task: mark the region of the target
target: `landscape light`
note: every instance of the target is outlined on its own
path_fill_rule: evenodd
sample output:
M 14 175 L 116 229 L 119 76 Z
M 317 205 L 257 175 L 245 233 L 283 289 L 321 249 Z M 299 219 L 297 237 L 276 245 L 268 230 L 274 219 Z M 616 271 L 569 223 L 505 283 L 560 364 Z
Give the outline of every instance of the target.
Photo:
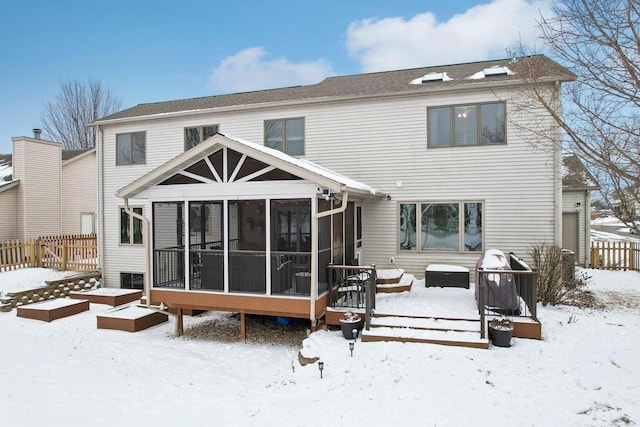
M 320 361 L 318 362 L 318 366 L 320 373 L 321 379 L 323 378 L 323 374 L 324 362 Z
M 353 356 L 354 344 L 354 342 L 349 342 L 349 348 L 351 353 L 351 357 Z

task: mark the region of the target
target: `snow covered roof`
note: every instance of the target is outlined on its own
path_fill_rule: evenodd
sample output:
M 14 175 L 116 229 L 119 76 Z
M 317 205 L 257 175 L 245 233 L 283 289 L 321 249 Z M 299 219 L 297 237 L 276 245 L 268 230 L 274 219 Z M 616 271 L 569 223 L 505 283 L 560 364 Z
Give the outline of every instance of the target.
M 218 133 L 202 143 L 178 156 L 119 190 L 116 195 L 123 198 L 132 197 L 144 190 L 158 184 L 178 172 L 194 164 L 224 146 L 310 181 L 339 191 L 346 190 L 363 195 L 368 195 L 382 197 L 381 193 L 367 185 L 332 171 L 324 167 L 305 159 L 296 158 L 274 149 L 239 138 L 233 137 L 227 134 Z
M 599 184 L 597 181 L 576 155 L 568 155 L 563 157 L 562 178 L 562 184 L 564 189 L 585 190 L 595 190 L 600 188 Z
M 89 125 L 129 120 L 147 117 L 159 117 L 176 114 L 192 114 L 223 109 L 261 107 L 274 104 L 278 105 L 314 102 L 329 102 L 343 99 L 364 98 L 374 96 L 396 96 L 454 90 L 458 90 L 462 87 L 470 89 L 480 87 L 522 84 L 516 72 L 519 66 L 532 67 L 539 70 L 539 81 L 570 81 L 575 79 L 575 75 L 568 70 L 543 55 L 535 55 L 516 59 L 511 58 L 495 60 L 437 66 L 345 76 L 329 77 L 318 84 L 196 98 L 153 103 L 141 104 L 105 117 Z M 482 78 L 469 78 L 477 73 L 482 73 Z M 417 84 L 412 82 L 422 82 L 426 79 L 429 84 Z M 491 78 L 484 78 L 489 73 Z
M 5 182 L 13 180 L 12 179 L 13 170 L 12 165 L 12 155 L 0 155 L 0 186 Z

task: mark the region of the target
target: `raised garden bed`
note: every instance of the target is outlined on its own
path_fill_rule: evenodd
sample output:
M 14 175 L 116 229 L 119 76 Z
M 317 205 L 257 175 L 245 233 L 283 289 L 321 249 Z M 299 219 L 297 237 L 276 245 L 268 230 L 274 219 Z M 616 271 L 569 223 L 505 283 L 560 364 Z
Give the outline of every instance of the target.
M 59 299 L 53 299 L 53 300 L 17 307 L 17 316 L 20 317 L 50 322 L 57 319 L 70 316 L 76 314 L 89 310 L 89 301 L 85 300 Z

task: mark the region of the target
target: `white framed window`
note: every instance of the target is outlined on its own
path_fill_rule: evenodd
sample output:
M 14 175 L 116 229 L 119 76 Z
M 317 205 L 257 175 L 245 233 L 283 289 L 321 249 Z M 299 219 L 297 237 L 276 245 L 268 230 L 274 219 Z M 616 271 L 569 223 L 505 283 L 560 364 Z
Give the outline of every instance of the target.
M 84 212 L 80 214 L 81 228 L 81 234 L 92 234 L 96 232 L 95 225 L 95 214 L 92 212 Z
M 141 220 L 130 215 L 125 211 L 124 207 L 120 207 L 120 216 L 119 214 L 120 222 L 119 226 L 120 232 L 120 244 L 125 244 L 132 245 L 143 244 L 143 237 L 142 222 Z M 143 215 L 143 207 L 131 207 L 132 211 L 138 214 Z
M 481 252 L 483 248 L 483 209 L 484 203 L 480 201 L 456 201 L 452 202 L 407 202 L 399 203 L 398 220 L 399 251 L 436 251 L 459 252 Z

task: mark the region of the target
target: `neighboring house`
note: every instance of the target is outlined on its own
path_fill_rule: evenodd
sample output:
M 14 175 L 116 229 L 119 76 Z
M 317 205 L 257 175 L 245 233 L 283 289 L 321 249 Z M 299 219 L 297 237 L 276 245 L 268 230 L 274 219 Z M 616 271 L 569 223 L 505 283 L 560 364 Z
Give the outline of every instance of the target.
M 62 151 L 59 143 L 43 140 L 38 137 L 13 137 L 13 156 L 3 155 L 2 160 L 11 164 L 11 179 L 0 182 L 0 213 L 2 217 L 0 228 L 0 240 L 13 239 L 27 239 L 45 235 L 78 234 L 95 232 L 96 176 L 95 169 L 95 149 L 68 152 Z
M 575 154 L 563 157 L 563 166 L 562 183 L 563 187 L 562 212 L 562 247 L 574 252 L 577 263 L 583 266 L 590 266 L 590 217 L 591 209 L 590 200 L 591 192 L 600 188 L 597 181 Z
M 618 192 L 618 198 L 613 201 L 612 206 L 614 214 L 618 217 L 628 221 L 640 221 L 640 204 L 638 201 L 640 198 L 640 192 L 638 186 L 628 186 L 622 191 Z
M 516 73 L 518 61 L 507 59 L 329 78 L 314 85 L 137 105 L 92 123 L 97 129 L 99 260 L 107 286 L 141 287 L 145 278 L 151 283 L 151 300 L 182 308 L 207 308 L 311 318 L 321 317 L 327 305 L 327 263 L 348 264 L 354 260 L 382 268 L 400 268 L 421 278 L 428 264 L 454 264 L 472 269 L 485 249 L 496 248 L 526 257 L 531 242 L 562 243 L 562 160 L 557 144 L 527 133 L 517 123 L 532 120 L 527 114 L 511 114 L 511 98 L 519 96 L 523 83 Z M 559 90 L 561 82 L 573 80 L 573 74 L 544 56 L 528 57 L 544 70 L 539 80 L 550 92 Z M 536 117 L 547 125 L 554 126 L 551 117 Z M 299 279 L 311 275 L 310 289 Z

